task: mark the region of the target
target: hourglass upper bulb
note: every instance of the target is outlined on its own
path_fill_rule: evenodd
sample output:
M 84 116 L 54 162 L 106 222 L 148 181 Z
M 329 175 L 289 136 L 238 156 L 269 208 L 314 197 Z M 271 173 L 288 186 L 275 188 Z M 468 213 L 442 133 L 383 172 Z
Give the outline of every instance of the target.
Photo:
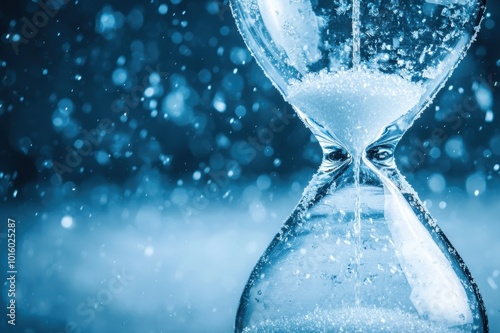
M 478 0 L 376 0 L 368 2 L 360 0 L 317 1 L 305 0 L 232 0 L 231 5 L 239 28 L 248 46 L 265 72 L 307 123 L 322 127 L 332 137 L 353 153 L 364 148 L 377 138 L 383 128 L 405 115 L 407 127 L 425 104 L 429 102 L 456 65 L 475 36 L 485 2 Z

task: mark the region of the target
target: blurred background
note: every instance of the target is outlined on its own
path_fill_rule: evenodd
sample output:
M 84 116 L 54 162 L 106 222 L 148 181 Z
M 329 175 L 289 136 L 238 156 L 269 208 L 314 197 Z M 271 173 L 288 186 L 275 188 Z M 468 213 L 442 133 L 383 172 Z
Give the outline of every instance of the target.
M 296 203 L 322 159 L 318 144 L 256 64 L 242 41 L 225 0 L 173 0 L 84 2 L 77 0 L 42 1 L 6 0 L 0 4 L 0 248 L 2 267 L 1 309 L 6 307 L 8 286 L 5 279 L 7 260 L 7 217 L 17 220 L 17 315 L 15 328 L 7 325 L 4 313 L 0 325 L 1 332 L 231 332 L 240 295 L 251 269 Z M 467 263 L 482 292 L 488 312 L 492 332 L 500 332 L 500 85 L 500 3 L 491 0 L 478 39 L 438 97 L 398 145 L 397 160 L 400 168 Z M 269 126 L 276 118 L 284 124 L 283 130 L 270 133 Z M 444 134 L 439 141 L 433 134 L 437 130 Z

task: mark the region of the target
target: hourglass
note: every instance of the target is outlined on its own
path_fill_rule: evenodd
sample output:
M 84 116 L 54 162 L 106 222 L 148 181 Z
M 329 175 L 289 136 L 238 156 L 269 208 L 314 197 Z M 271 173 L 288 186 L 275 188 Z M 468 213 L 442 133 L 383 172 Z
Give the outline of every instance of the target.
M 317 138 L 324 152 L 323 163 L 305 191 L 301 201 L 255 266 L 242 294 L 236 320 L 235 332 L 488 332 L 487 319 L 479 291 L 463 261 L 396 168 L 393 152 L 399 140 L 425 106 L 429 104 L 462 57 L 477 33 L 485 5 L 484 0 L 231 0 L 231 7 L 239 29 L 255 58 L 274 84 Z

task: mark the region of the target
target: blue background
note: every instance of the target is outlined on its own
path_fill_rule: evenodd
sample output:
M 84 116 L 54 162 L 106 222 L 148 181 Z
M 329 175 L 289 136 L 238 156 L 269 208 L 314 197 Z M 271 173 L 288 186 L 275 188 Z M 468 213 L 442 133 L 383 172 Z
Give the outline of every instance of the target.
M 17 220 L 17 324 L 14 330 L 2 318 L 0 328 L 9 332 L 231 332 L 240 294 L 252 267 L 292 209 L 321 160 L 321 152 L 315 139 L 297 118 L 288 119 L 292 111 L 252 59 L 236 29 L 226 2 L 209 0 L 171 0 L 141 2 L 117 1 L 99 2 L 69 1 L 44 19 L 37 1 L 4 1 L 0 6 L 0 251 L 2 267 L 6 267 L 6 217 Z M 484 296 L 493 332 L 500 332 L 500 117 L 499 113 L 500 47 L 500 4 L 491 1 L 478 39 L 438 97 L 404 137 L 397 150 L 397 163 L 468 265 Z M 262 135 L 274 117 L 286 117 L 286 126 L 263 142 Z M 249 152 L 237 148 L 245 142 L 257 142 Z M 445 140 L 436 140 L 431 133 L 442 129 Z M 0 300 L 4 309 L 7 287 L 4 283 Z M 117 274 L 124 285 L 116 290 Z

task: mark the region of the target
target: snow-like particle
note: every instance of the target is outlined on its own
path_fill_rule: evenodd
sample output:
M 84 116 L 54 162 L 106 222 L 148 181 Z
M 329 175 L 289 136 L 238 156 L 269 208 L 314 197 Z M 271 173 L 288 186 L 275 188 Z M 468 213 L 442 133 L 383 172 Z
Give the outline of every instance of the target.
M 68 215 L 65 215 L 61 220 L 61 226 L 66 229 L 72 228 L 74 223 L 74 221 L 72 217 Z
M 222 113 L 226 111 L 226 105 L 224 96 L 221 94 L 216 94 L 216 96 L 215 96 L 212 104 L 213 106 L 217 111 Z
M 147 256 L 152 256 L 154 253 L 154 248 L 152 246 L 148 246 L 146 247 L 145 247 L 144 251 L 144 255 Z
M 469 194 L 469 195 L 478 196 L 483 193 L 484 193 L 487 188 L 486 180 L 484 174 L 480 173 L 482 172 L 476 172 L 478 173 L 471 174 L 466 180 L 466 189 Z
M 165 15 L 168 11 L 168 5 L 164 4 L 161 4 L 158 9 L 158 13 L 161 15 Z
M 127 71 L 122 68 L 118 68 L 113 72 L 112 77 L 113 83 L 117 86 L 119 86 L 125 83 L 127 79 L 128 76 Z
M 441 193 L 446 187 L 446 181 L 442 174 L 436 173 L 429 177 L 428 184 L 428 185 L 432 192 L 437 193 Z

